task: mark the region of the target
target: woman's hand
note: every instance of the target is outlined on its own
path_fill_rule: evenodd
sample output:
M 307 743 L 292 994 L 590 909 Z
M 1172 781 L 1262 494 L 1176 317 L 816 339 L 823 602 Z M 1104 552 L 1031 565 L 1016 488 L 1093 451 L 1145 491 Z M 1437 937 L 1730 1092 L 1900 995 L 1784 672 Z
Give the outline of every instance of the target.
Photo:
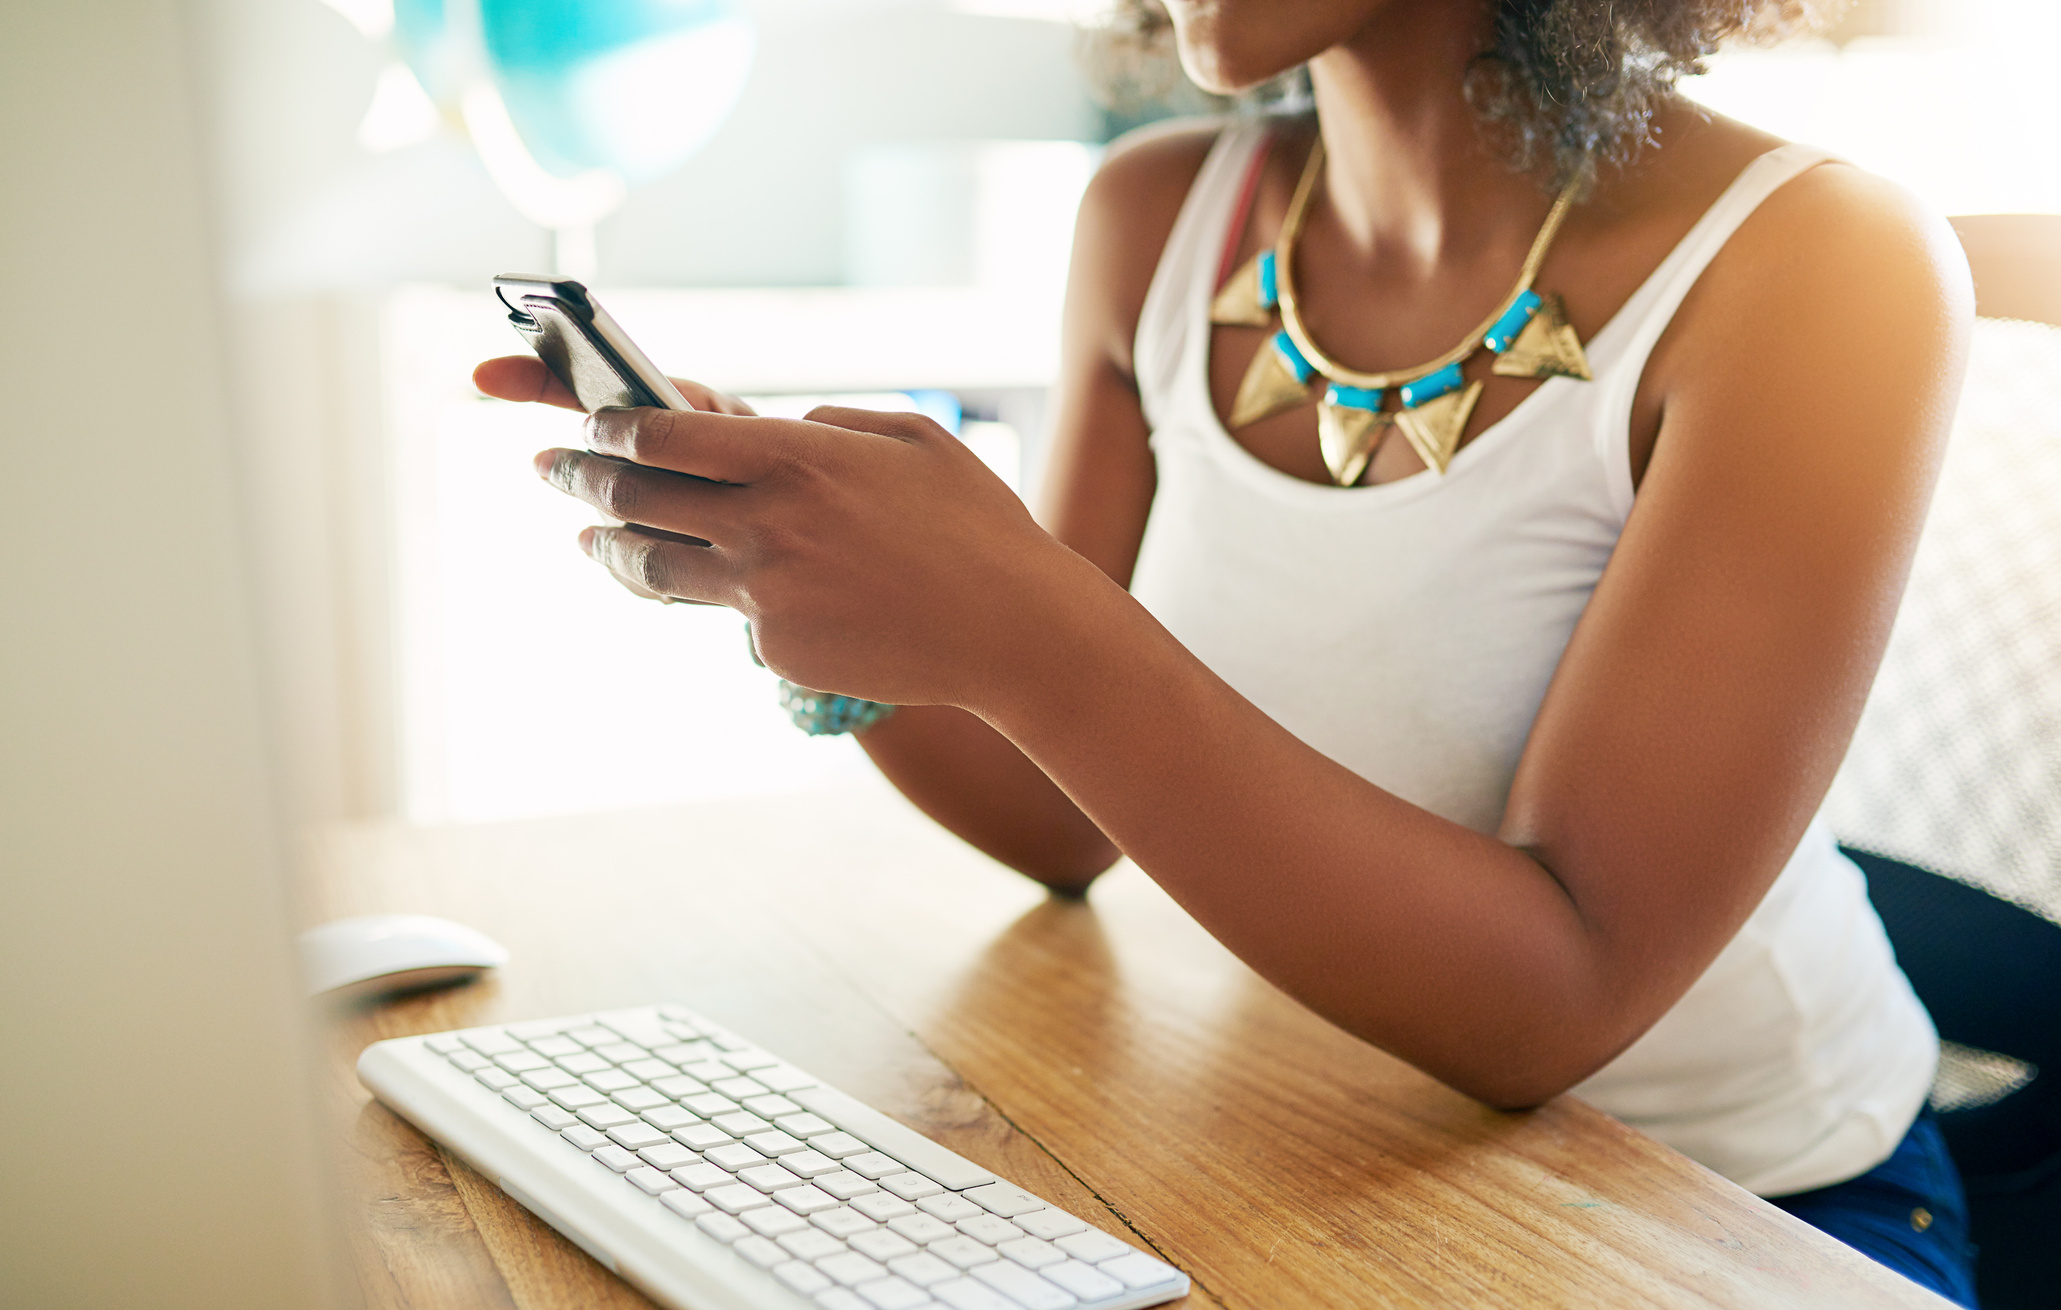
M 730 606 L 750 618 L 760 658 L 774 671 L 804 686 L 898 704 L 972 704 L 1037 646 L 1072 587 L 1109 585 L 1097 570 L 1038 528 L 1019 499 L 969 450 L 937 424 L 918 415 L 823 407 L 801 420 L 754 417 L 741 403 L 687 383 L 681 391 L 709 411 L 603 410 L 588 418 L 588 450 L 550 449 L 535 460 L 540 476 L 626 525 L 588 528 L 581 547 L 635 591 Z M 491 395 L 566 404 L 571 399 L 540 364 L 516 358 L 483 364 L 474 379 Z
M 529 355 L 494 357 L 475 367 L 472 380 L 481 392 L 502 400 L 542 403 L 577 411 L 583 408 L 574 396 L 537 357 Z M 671 378 L 672 383 L 694 409 L 736 415 L 751 416 L 755 412 L 744 401 L 687 379 Z

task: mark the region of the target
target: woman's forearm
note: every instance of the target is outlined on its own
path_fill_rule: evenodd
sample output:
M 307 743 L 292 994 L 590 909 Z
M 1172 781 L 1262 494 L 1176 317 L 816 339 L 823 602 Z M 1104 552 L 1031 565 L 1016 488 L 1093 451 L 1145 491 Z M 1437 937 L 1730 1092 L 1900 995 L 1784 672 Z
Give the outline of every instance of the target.
M 1078 893 L 1118 858 L 1118 848 L 1054 783 L 1009 740 L 973 714 L 951 706 L 905 706 L 861 735 L 859 742 L 884 775 L 919 808 L 953 833 L 998 861 L 1054 889 Z

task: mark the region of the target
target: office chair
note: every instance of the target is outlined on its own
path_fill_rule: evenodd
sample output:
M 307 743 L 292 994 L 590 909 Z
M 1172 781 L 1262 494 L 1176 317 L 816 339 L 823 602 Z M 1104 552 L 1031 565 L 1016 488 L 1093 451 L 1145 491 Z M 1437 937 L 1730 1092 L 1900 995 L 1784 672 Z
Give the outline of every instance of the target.
M 2061 1306 L 2061 215 L 1986 215 L 1953 220 L 1974 271 L 1979 316 L 1961 408 L 1933 508 L 1880 675 L 1827 805 L 1832 825 L 1864 874 L 1900 963 L 1939 1028 L 1944 1052 L 1931 1103 L 1968 1187 L 1979 1293 L 1986 1310 Z

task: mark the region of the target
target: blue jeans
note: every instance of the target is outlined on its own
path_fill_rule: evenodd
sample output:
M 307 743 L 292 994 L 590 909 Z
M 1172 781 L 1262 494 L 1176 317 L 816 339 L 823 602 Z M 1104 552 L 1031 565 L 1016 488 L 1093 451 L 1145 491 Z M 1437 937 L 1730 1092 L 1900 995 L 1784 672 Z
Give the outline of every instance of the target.
M 1812 1191 L 1769 1199 L 1771 1203 L 1925 1287 L 1971 1310 L 1977 1307 L 1974 1273 L 1975 1248 L 1968 1239 L 1968 1211 L 1960 1176 L 1930 1111 L 1925 1111 L 1886 1161 L 1857 1178 Z

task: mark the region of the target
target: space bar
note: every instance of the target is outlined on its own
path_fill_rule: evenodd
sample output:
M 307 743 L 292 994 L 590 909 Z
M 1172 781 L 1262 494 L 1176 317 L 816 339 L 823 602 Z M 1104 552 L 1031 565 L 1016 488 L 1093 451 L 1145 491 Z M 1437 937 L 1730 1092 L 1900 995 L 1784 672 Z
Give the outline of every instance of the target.
M 996 1176 L 843 1092 L 821 1085 L 786 1093 L 791 1100 L 951 1190 L 958 1191 L 996 1181 Z

